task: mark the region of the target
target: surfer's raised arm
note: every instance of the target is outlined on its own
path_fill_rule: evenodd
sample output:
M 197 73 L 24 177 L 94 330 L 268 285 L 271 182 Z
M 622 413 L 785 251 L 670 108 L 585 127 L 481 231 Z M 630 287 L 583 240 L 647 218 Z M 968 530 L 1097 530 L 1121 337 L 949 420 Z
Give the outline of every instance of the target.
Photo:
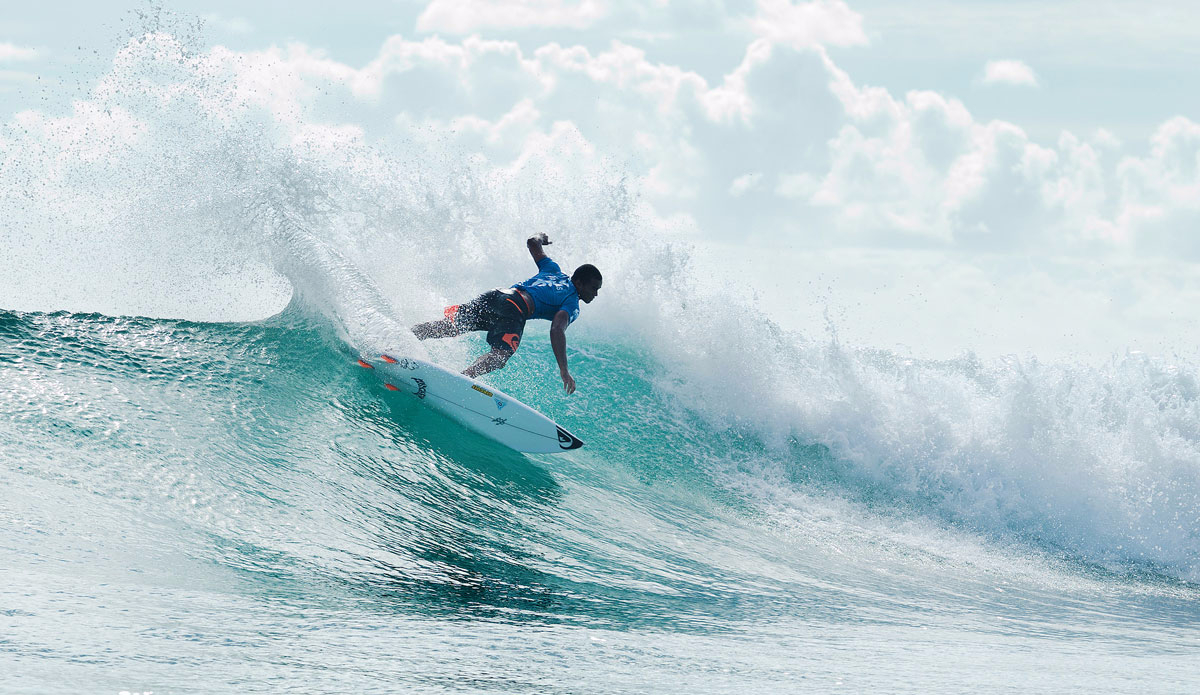
M 542 247 L 551 244 L 545 232 L 531 237 L 527 241 L 527 247 L 535 263 L 546 257 Z
M 571 322 L 570 314 L 564 310 L 559 310 L 553 318 L 550 333 L 551 345 L 559 367 L 564 386 L 568 395 L 575 391 L 575 381 L 568 371 L 567 360 L 565 331 Z

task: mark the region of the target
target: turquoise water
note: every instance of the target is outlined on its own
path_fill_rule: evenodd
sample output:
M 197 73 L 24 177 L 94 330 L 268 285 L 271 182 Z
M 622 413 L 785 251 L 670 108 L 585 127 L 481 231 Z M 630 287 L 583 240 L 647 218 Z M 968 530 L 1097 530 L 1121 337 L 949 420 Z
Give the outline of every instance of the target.
M 0 490 L 0 693 L 478 692 L 483 693 L 1133 692 L 1194 693 L 1200 686 L 1200 368 L 1190 356 L 1125 354 L 1100 365 L 1024 358 L 931 360 L 838 341 L 835 322 L 823 335 L 788 334 L 754 304 L 752 287 L 731 287 L 699 270 L 688 244 L 648 213 L 617 164 L 574 157 L 577 169 L 489 166 L 408 124 L 372 138 L 356 127 L 379 113 L 311 111 L 267 89 L 271 58 L 201 52 L 161 27 L 122 44 L 102 80 L 80 85 L 72 113 L 14 117 L 0 133 Z M 385 392 L 354 360 L 384 351 L 463 368 L 484 348 L 479 337 L 417 345 L 406 326 L 438 316 L 440 307 L 533 274 L 522 240 L 545 230 L 563 267 L 594 261 L 605 274 L 604 290 L 568 334 L 577 394 L 563 395 L 544 326 L 530 326 L 520 351 L 492 383 L 548 414 L 588 444 L 555 456 L 522 456 L 465 431 L 406 394 Z
M 654 384 L 655 366 L 628 345 L 592 344 L 576 361 L 577 374 L 594 385 L 574 401 L 559 399 L 546 409 L 589 443 L 577 453 L 524 457 L 469 434 L 405 394 L 388 394 L 352 366 L 355 354 L 322 319 L 294 307 L 262 323 L 199 323 L 79 314 L 1 313 L 0 473 L 6 493 L 0 502 L 1 670 L 4 692 L 525 692 L 1094 691 L 1189 692 L 1196 684 L 1200 592 L 1173 570 L 1134 562 L 1103 567 L 1080 551 L 1028 539 L 1028 533 L 983 533 L 915 497 L 856 482 L 829 448 L 814 441 L 771 446 L 737 427 L 713 428 Z M 496 383 L 535 403 L 547 382 L 535 368 L 550 357 L 546 339 L 536 336 Z

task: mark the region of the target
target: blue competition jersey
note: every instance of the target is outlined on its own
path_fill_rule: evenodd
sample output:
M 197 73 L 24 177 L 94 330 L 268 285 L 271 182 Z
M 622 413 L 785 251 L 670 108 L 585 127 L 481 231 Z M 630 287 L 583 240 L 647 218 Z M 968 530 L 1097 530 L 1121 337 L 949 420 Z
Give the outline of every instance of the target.
M 526 291 L 534 299 L 533 318 L 552 320 L 559 310 L 567 311 L 572 323 L 579 315 L 579 299 L 577 290 L 569 278 L 554 261 L 544 256 L 537 264 L 539 271 L 534 277 L 512 286 Z

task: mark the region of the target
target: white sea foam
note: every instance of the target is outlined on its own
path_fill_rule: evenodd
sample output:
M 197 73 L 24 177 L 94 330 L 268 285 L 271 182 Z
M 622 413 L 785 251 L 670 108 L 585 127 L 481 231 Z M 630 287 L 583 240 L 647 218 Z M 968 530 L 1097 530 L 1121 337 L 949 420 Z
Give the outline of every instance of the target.
M 739 335 L 741 319 L 706 330 L 736 338 L 713 345 L 698 336 L 661 341 L 654 352 L 676 368 L 662 386 L 717 424 L 756 432 L 780 455 L 757 464 L 761 476 L 786 481 L 777 469 L 794 465 L 826 466 L 851 495 L 865 494 L 993 534 L 1030 540 L 1076 557 L 1110 567 L 1152 568 L 1192 580 L 1200 576 L 1200 403 L 1195 365 L 1130 354 L 1101 368 L 1013 359 L 985 363 L 970 356 L 947 362 L 917 361 L 877 351 L 850 349 L 835 342 L 815 344 L 777 336 L 758 345 Z M 806 461 L 787 447 L 792 436 L 802 444 L 820 444 L 831 453 L 827 460 Z M 678 347 L 688 343 L 706 345 L 705 352 Z

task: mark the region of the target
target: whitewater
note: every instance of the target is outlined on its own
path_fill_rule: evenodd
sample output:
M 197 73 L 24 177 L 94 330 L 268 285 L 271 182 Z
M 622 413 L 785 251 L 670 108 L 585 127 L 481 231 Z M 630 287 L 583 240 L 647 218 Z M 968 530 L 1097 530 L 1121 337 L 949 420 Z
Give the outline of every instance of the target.
M 0 130 L 0 253 L 7 262 L 0 293 L 0 693 L 382 692 L 646 693 L 815 692 L 1196 692 L 1200 677 L 1200 364 L 1189 358 L 1129 353 L 1098 364 L 1016 358 L 925 359 L 779 327 L 748 291 L 713 280 L 693 247 L 650 213 L 618 163 L 532 159 L 496 168 L 415 127 L 379 142 L 330 115 L 316 123 L 289 109 L 243 58 L 219 48 L 201 52 L 168 31 L 148 31 L 123 43 L 105 74 L 64 114 L 19 113 Z M 461 368 L 484 348 L 481 338 L 418 344 L 407 327 L 483 290 L 532 275 L 524 238 L 544 231 L 564 268 L 592 261 L 605 273 L 604 291 L 568 335 L 577 394 L 562 395 L 547 335 L 531 324 L 519 354 L 490 383 L 543 411 L 589 444 L 556 456 L 522 456 L 470 434 L 406 394 L 386 394 L 354 361 L 386 350 Z

